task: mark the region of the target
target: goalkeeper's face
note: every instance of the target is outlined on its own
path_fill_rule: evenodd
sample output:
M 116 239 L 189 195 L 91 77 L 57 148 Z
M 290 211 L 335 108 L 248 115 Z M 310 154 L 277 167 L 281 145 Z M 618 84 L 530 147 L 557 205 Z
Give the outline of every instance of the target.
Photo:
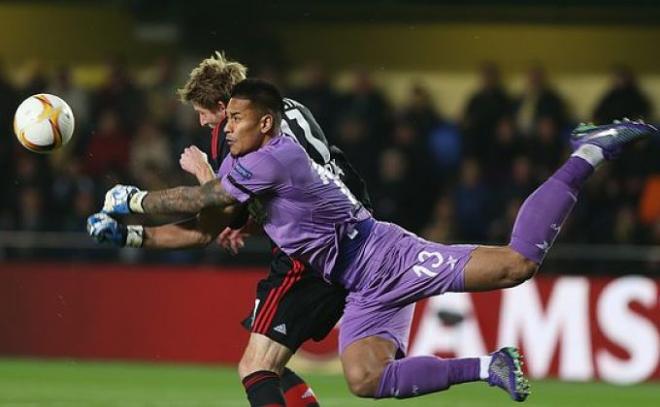
M 272 137 L 275 130 L 273 115 L 257 108 L 251 100 L 236 98 L 232 98 L 227 105 L 227 124 L 225 125 L 226 141 L 229 146 L 231 155 L 236 157 L 241 156 L 256 150 L 267 143 Z
M 200 126 L 207 126 L 213 128 L 219 124 L 225 117 L 225 109 L 223 103 L 219 102 L 217 109 L 209 109 L 201 106 L 193 102 L 193 107 L 198 115 Z

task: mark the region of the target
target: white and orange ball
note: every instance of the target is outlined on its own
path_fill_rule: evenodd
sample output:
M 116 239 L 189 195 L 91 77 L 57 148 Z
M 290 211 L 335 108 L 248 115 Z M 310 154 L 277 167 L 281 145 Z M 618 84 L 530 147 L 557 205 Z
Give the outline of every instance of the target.
M 27 98 L 19 105 L 14 116 L 14 131 L 19 141 L 25 148 L 38 153 L 49 153 L 62 147 L 71 139 L 75 125 L 74 115 L 68 104 L 59 97 L 49 94 L 37 94 Z

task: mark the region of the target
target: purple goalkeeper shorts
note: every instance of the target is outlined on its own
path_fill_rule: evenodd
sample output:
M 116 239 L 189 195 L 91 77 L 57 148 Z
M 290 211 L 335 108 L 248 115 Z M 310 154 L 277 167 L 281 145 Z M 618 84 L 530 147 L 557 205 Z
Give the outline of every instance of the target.
M 406 354 L 415 301 L 447 292 L 460 292 L 464 290 L 464 269 L 476 245 L 444 245 L 427 241 L 396 225 L 384 222 L 376 222 L 360 251 L 347 269 L 336 280 L 350 290 L 342 319 L 340 323 L 339 348 L 340 354 L 349 345 L 357 340 L 371 336 L 378 336 L 393 341 L 399 349 L 398 355 Z

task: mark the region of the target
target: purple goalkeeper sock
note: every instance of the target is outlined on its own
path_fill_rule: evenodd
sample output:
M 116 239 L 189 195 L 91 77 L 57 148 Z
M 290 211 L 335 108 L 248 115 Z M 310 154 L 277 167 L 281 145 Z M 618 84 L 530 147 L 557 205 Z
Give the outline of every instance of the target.
M 390 397 L 401 398 L 413 397 L 447 389 L 453 384 L 471 382 L 480 380 L 480 358 L 445 359 L 429 356 L 421 356 L 419 357 L 410 357 L 390 362 L 384 369 L 375 398 L 386 398 Z
M 586 180 L 594 172 L 594 167 L 586 161 L 579 157 L 573 156 L 525 200 L 520 209 L 513 228 L 510 246 L 528 259 L 540 264 L 543 260 L 547 252 L 554 242 L 565 220 L 568 216 L 576 202 L 579 191 Z

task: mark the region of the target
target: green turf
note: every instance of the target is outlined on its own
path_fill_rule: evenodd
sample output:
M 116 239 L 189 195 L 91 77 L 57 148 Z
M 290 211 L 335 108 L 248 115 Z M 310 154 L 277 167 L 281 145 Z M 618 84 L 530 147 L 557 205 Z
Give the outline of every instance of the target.
M 90 362 L 51 360 L 0 359 L 0 406 L 229 406 L 245 406 L 246 402 L 234 370 L 230 368 L 181 365 Z M 418 406 L 485 407 L 510 406 L 514 403 L 509 401 L 505 393 L 481 383 L 461 385 L 439 394 L 409 400 L 375 401 L 356 398 L 348 393 L 342 377 L 338 375 L 306 374 L 306 379 L 311 383 L 323 406 Z M 647 384 L 625 387 L 593 383 L 567 383 L 551 381 L 532 381 L 532 393 L 525 406 L 567 407 L 612 406 L 634 407 L 659 405 L 660 384 Z

